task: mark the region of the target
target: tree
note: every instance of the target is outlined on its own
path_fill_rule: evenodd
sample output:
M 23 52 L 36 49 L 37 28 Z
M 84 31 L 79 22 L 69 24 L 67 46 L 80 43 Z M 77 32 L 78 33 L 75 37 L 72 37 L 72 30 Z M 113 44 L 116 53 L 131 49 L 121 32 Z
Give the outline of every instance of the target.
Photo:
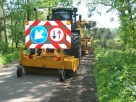
M 4 32 L 4 50 L 6 51 L 8 46 L 8 42 L 6 28 L 6 18 L 4 6 L 5 4 L 5 0 L 0 0 L 0 4 L 2 5 L 0 5 L 2 13 L 1 16 L 0 20 L 1 26 L 0 35 L 3 30 Z M 3 22 L 3 27 L 2 25 Z
M 136 20 L 136 3 L 135 5 L 136 0 L 111 0 L 113 1 L 109 0 L 91 0 L 87 2 L 88 10 L 89 12 L 88 17 L 91 17 L 93 15 L 93 11 L 94 11 L 101 15 L 101 11 L 99 10 L 102 10 L 97 8 L 100 6 L 107 6 L 110 8 L 107 11 L 107 13 L 112 11 L 116 10 L 118 11 L 118 15 L 117 16 L 119 17 L 120 23 L 121 24 L 120 27 L 119 32 L 118 32 L 120 37 L 124 42 L 126 46 L 133 47 L 135 48 L 136 46 L 136 32 L 135 34 L 136 30 L 136 22 L 135 24 Z M 82 4 L 81 3 L 80 0 L 79 0 L 78 5 Z M 111 18 L 111 21 L 115 19 L 113 18 Z
M 121 39 L 124 41 L 125 45 L 128 45 L 130 47 L 134 47 L 135 49 L 136 45 L 136 39 L 135 41 L 136 37 L 136 33 L 134 32 L 136 32 L 135 28 L 136 28 L 135 24 L 136 20 L 136 14 L 135 16 L 136 12 L 135 4 L 136 0 L 127 0 L 123 2 L 119 1 L 117 2 L 121 5 L 119 6 L 115 5 L 114 7 L 118 9 L 119 13 L 119 17 L 121 22 L 120 30 L 119 31 Z

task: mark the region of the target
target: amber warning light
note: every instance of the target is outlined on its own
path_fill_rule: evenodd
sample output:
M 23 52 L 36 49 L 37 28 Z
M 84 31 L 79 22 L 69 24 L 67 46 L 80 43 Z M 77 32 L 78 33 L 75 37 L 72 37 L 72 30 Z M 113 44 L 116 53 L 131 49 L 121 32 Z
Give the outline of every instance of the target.
M 68 25 L 72 24 L 71 23 L 71 21 L 69 20 L 65 23 Z
M 25 25 L 29 25 L 29 22 L 27 21 L 25 21 Z

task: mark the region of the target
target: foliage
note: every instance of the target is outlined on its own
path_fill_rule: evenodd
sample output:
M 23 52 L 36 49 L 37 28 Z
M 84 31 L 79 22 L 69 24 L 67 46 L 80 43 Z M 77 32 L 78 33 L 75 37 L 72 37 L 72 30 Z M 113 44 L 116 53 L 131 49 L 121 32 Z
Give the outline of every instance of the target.
M 8 49 L 8 52 L 2 52 L 1 50 L 0 55 L 0 65 L 6 64 L 15 60 L 18 60 L 19 58 L 19 50 L 17 48 L 12 54 L 12 49 Z
M 128 49 L 127 51 L 115 50 L 104 49 L 99 47 L 95 51 L 96 56 L 95 59 L 95 68 L 94 72 L 95 74 L 96 82 L 98 93 L 97 93 L 99 100 L 99 102 L 132 102 L 136 101 L 136 63 L 136 50 L 134 49 Z
M 136 30 L 136 14 L 135 16 L 136 12 L 136 3 L 135 5 L 136 0 L 127 0 L 123 2 L 122 2 L 119 0 L 120 1 L 116 1 L 116 3 L 112 6 L 115 8 L 119 11 L 119 16 L 121 23 L 120 29 L 119 32 L 121 38 L 125 43 L 127 45 L 130 47 L 131 47 L 135 48 L 136 46 L 136 42 L 135 38 L 136 34 L 135 32 L 136 32 L 135 28 Z
M 88 8 L 89 14 L 88 12 L 88 17 L 90 17 L 95 14 L 93 13 L 96 12 L 100 15 L 101 15 L 101 9 L 102 7 L 106 7 L 109 8 L 106 13 L 113 12 L 117 11 L 117 15 L 119 18 L 120 24 L 120 28 L 118 32 L 118 33 L 120 37 L 124 42 L 126 46 L 134 48 L 136 47 L 136 32 L 135 34 L 136 30 L 136 0 L 122 0 L 124 1 L 120 0 L 91 0 L 89 1 L 90 0 L 86 1 L 86 5 Z M 81 4 L 81 0 L 77 0 L 80 1 L 76 4 L 79 5 Z M 111 17 L 111 21 L 114 21 L 114 19 L 115 18 Z
M 110 48 L 114 48 L 118 49 L 121 48 L 121 47 L 123 44 L 120 40 L 119 42 L 120 38 L 119 40 L 119 36 L 116 35 L 117 31 L 117 28 L 112 29 L 108 28 L 94 28 L 90 29 L 84 30 L 84 34 L 86 34 L 88 38 L 89 36 L 91 38 L 93 35 L 94 39 L 95 44 L 94 42 L 95 46 L 96 46 L 100 45 L 101 47 Z

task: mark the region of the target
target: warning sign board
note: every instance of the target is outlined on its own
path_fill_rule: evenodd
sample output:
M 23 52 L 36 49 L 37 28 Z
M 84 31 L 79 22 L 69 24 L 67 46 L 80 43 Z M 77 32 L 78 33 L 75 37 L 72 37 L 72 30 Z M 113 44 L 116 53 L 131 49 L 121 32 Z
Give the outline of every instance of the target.
M 70 45 L 71 43 L 71 25 L 67 25 L 66 21 L 27 21 L 29 22 L 28 25 L 25 25 L 25 38 L 26 46 L 29 48 L 62 48 L 67 49 L 67 45 Z

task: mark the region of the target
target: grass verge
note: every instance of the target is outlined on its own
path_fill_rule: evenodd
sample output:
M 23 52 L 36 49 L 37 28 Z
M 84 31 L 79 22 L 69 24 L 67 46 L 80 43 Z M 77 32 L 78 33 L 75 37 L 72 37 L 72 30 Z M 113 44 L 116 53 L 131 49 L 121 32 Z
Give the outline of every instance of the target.
M 94 71 L 96 82 L 97 92 L 98 90 L 97 94 L 99 101 L 100 102 L 136 102 L 136 50 L 134 49 L 129 49 L 128 51 L 114 50 L 105 49 L 101 48 L 97 48 L 95 51 L 95 67 Z

